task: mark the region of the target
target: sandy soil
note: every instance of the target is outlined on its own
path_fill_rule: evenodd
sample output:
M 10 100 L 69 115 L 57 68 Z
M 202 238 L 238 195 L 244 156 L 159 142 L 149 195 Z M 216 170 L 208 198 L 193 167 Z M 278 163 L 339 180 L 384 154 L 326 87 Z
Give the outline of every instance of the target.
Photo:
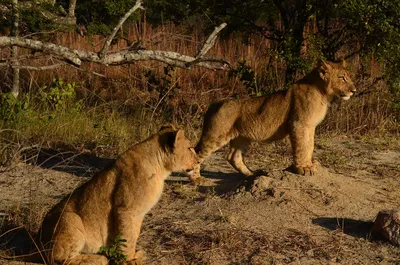
M 302 177 L 283 171 L 290 163 L 290 146 L 286 141 L 270 144 L 254 144 L 246 159 L 251 169 L 264 169 L 270 173 L 253 182 L 242 183 L 241 178 L 225 160 L 226 150 L 220 150 L 206 161 L 202 173 L 208 180 L 205 185 L 198 187 L 190 186 L 185 177 L 174 175 L 168 179 L 162 199 L 145 219 L 138 245 L 147 252 L 146 264 L 364 264 L 400 264 L 400 249 L 385 242 L 371 240 L 370 226 L 376 215 L 381 209 L 400 209 L 400 139 L 393 137 L 381 139 L 334 137 L 316 139 L 315 158 L 323 165 L 315 176 Z M 57 156 L 52 150 L 50 160 L 43 155 L 35 160 L 33 165 L 21 163 L 3 169 L 0 175 L 0 225 L 3 231 L 8 228 L 7 224 L 25 225 L 33 233 L 39 226 L 41 219 L 49 208 L 109 161 L 86 156 L 76 156 L 66 153 Z M 21 264 L 0 259 L 0 264 Z

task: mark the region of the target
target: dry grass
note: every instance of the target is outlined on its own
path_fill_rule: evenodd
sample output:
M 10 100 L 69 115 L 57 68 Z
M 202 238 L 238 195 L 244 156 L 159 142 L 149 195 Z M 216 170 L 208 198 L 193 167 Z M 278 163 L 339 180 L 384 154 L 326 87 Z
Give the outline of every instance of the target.
M 55 130 L 35 121 L 26 127 L 26 135 L 31 134 L 32 139 L 36 138 L 41 127 L 49 139 L 63 139 L 67 142 L 78 142 L 89 138 L 100 142 L 104 141 L 104 134 L 91 132 L 91 123 L 100 117 L 101 123 L 114 122 L 108 128 L 108 134 L 117 134 L 111 141 L 111 146 L 123 144 L 115 148 L 120 152 L 128 139 L 142 139 L 154 131 L 159 124 L 166 122 L 173 122 L 187 129 L 190 138 L 196 141 L 200 130 L 202 116 L 210 102 L 230 97 L 248 97 L 248 93 L 238 76 L 230 76 L 225 72 L 215 72 L 199 68 L 189 70 L 179 69 L 169 70 L 169 77 L 164 74 L 165 65 L 155 62 L 139 62 L 131 65 L 108 67 L 86 62 L 80 69 L 64 66 L 55 70 L 42 72 L 22 70 L 23 88 L 25 93 L 36 94 L 39 88 L 49 84 L 53 78 L 62 78 L 67 82 L 76 82 L 78 97 L 82 100 L 88 115 L 73 117 L 60 117 Z M 375 78 L 380 76 L 380 67 L 374 60 L 355 58 L 349 63 L 360 94 L 348 102 L 333 104 L 327 118 L 319 129 L 319 133 L 352 134 L 399 132 L 399 126 L 394 122 L 391 97 L 383 82 L 374 83 Z M 223 58 L 231 62 L 233 68 L 237 67 L 237 62 L 245 59 L 247 64 L 256 72 L 259 80 L 259 86 L 267 91 L 274 91 L 284 87 L 284 64 L 268 55 L 270 42 L 257 36 L 250 39 L 250 44 L 244 44 L 239 37 L 232 37 L 219 40 L 208 55 Z M 153 28 L 142 21 L 124 30 L 124 34 L 132 41 L 141 40 L 145 49 L 156 49 L 176 51 L 185 54 L 194 55 L 205 36 L 201 34 L 187 35 L 185 28 L 169 24 Z M 53 41 L 72 48 L 96 51 L 101 49 L 104 39 L 98 36 L 83 37 L 75 32 L 53 35 Z M 41 56 L 34 60 L 30 57 L 23 63 L 35 65 L 51 64 L 53 59 Z M 2 91 L 10 84 L 10 69 L 2 67 Z M 111 47 L 115 50 L 126 47 L 126 41 L 120 40 Z M 8 50 L 0 49 L 0 57 L 7 57 Z M 118 130 L 127 123 L 133 124 L 130 128 Z M 106 76 L 106 78 L 94 75 L 93 71 Z M 57 137 L 49 137 L 49 134 L 57 134 Z M 108 114 L 111 118 L 104 119 Z

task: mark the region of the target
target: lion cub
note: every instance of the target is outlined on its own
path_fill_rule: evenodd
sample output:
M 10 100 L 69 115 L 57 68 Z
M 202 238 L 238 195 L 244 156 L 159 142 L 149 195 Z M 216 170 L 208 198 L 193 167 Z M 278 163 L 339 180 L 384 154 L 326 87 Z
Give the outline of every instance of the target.
M 252 141 L 273 141 L 281 139 L 289 135 L 292 144 L 294 165 L 292 165 L 293 171 L 298 174 L 305 175 L 312 174 L 314 169 L 312 157 L 314 146 L 314 135 L 316 126 L 323 120 L 327 112 L 329 104 L 335 96 L 347 101 L 356 90 L 345 67 L 345 62 L 337 63 L 320 61 L 317 66 L 312 72 L 294 84 L 287 91 L 279 91 L 269 95 L 245 99 L 221 101 L 211 105 L 205 115 L 201 138 L 195 149 L 199 157 L 201 163 L 212 153 L 230 141 L 231 149 L 227 159 L 233 167 L 245 176 L 254 176 L 258 173 L 250 170 L 243 161 L 243 157 Z M 194 184 L 200 181 L 200 165 L 198 165 L 191 179 Z
M 159 200 L 163 190 L 164 181 L 172 171 L 192 171 L 198 163 L 198 159 L 190 142 L 184 135 L 183 130 L 175 130 L 172 126 L 162 127 L 160 131 L 146 140 L 133 146 L 121 155 L 112 166 L 101 171 L 55 206 L 44 219 L 39 235 L 46 259 L 64 264 L 89 264 L 104 265 L 108 263 L 107 257 L 97 254 L 101 246 L 109 245 L 120 233 L 127 241 L 123 251 L 127 257 L 127 261 L 120 264 L 132 264 L 141 263 L 139 255 L 135 249 L 143 218 Z

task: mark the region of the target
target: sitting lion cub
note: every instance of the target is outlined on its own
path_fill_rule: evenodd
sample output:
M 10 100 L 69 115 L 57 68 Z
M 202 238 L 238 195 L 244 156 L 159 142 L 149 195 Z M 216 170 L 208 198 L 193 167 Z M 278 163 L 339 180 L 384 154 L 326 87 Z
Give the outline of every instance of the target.
M 106 257 L 98 254 L 100 247 L 109 245 L 118 235 L 127 240 L 126 245 L 123 249 L 128 261 L 120 264 L 133 264 L 140 263 L 140 252 L 136 252 L 135 248 L 143 218 L 158 201 L 163 191 L 164 180 L 169 176 L 172 171 L 182 171 L 191 172 L 199 162 L 189 140 L 185 137 L 183 130 L 175 130 L 172 126 L 162 127 L 159 132 L 146 140 L 130 148 L 119 157 L 112 166 L 101 171 L 55 206 L 47 215 L 44 220 L 38 236 L 49 263 L 53 261 L 64 264 L 88 264 L 105 265 L 109 262 Z
M 228 100 L 212 104 L 205 115 L 201 138 L 195 149 L 201 163 L 212 153 L 230 141 L 231 149 L 227 159 L 234 168 L 246 176 L 253 176 L 257 174 L 249 169 L 243 161 L 243 157 L 252 141 L 273 141 L 281 139 L 289 134 L 292 146 L 294 163 L 292 167 L 295 173 L 303 175 L 312 174 L 314 169 L 312 157 L 314 146 L 314 135 L 316 126 L 323 120 L 327 112 L 329 104 L 335 96 L 347 101 L 356 90 L 345 67 L 345 62 L 340 63 L 324 62 L 320 61 L 315 69 L 309 74 L 292 85 L 290 89 L 263 96 L 246 99 Z M 199 164 L 191 178 L 193 183 L 201 181 Z

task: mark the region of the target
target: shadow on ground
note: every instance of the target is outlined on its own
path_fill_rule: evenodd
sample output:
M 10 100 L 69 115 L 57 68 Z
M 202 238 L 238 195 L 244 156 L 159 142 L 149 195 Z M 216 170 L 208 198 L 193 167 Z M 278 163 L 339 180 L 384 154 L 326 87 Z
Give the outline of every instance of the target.
M 55 170 L 72 174 L 83 177 L 91 177 L 95 172 L 99 171 L 113 163 L 116 159 L 104 158 L 85 153 L 78 153 L 71 151 L 65 151 L 49 148 L 42 148 L 34 150 L 30 150 L 30 153 L 25 156 L 29 158 L 25 162 L 36 165 L 42 168 Z M 198 192 L 206 193 L 210 191 L 210 189 L 217 194 L 222 195 L 236 190 L 241 186 L 249 184 L 240 173 L 230 173 L 207 171 L 201 171 L 201 175 L 206 179 L 206 184 L 200 184 L 197 188 Z M 172 173 L 172 179 L 165 181 L 170 184 L 180 182 L 180 183 L 189 184 L 189 178 L 181 173 Z
M 229 195 L 234 192 L 241 187 L 245 185 L 245 189 L 252 185 L 255 178 L 245 178 L 242 174 L 238 173 L 230 173 L 206 171 L 201 171 L 201 175 L 204 179 L 204 183 L 200 183 L 197 187 L 197 191 L 203 193 L 207 193 L 212 192 L 218 195 Z M 184 184 L 191 185 L 190 181 L 188 177 L 181 173 L 172 173 L 172 177 L 165 182 L 169 184 L 179 183 Z
M 12 225 L 7 225 L 0 228 L 1 233 L 0 240 L 0 252 L 2 252 L 2 256 L 6 256 L 13 257 L 23 255 L 28 253 L 34 248 L 34 244 L 32 239 L 35 235 L 30 234 L 25 227 L 18 226 Z
M 64 172 L 70 173 L 79 176 L 89 177 L 93 175 L 93 173 L 98 171 L 108 166 L 115 161 L 114 159 L 104 158 L 98 157 L 90 154 L 84 153 L 76 153 L 72 151 L 62 151 L 54 149 L 48 148 L 39 148 L 41 149 L 31 150 L 29 155 L 27 155 L 28 159 L 27 162 L 38 166 L 42 168 L 51 169 Z
M 371 222 L 346 218 L 324 217 L 319 218 L 312 219 L 312 223 L 320 226 L 330 230 L 340 230 L 344 233 L 357 238 L 371 239 L 371 229 L 374 222 Z

